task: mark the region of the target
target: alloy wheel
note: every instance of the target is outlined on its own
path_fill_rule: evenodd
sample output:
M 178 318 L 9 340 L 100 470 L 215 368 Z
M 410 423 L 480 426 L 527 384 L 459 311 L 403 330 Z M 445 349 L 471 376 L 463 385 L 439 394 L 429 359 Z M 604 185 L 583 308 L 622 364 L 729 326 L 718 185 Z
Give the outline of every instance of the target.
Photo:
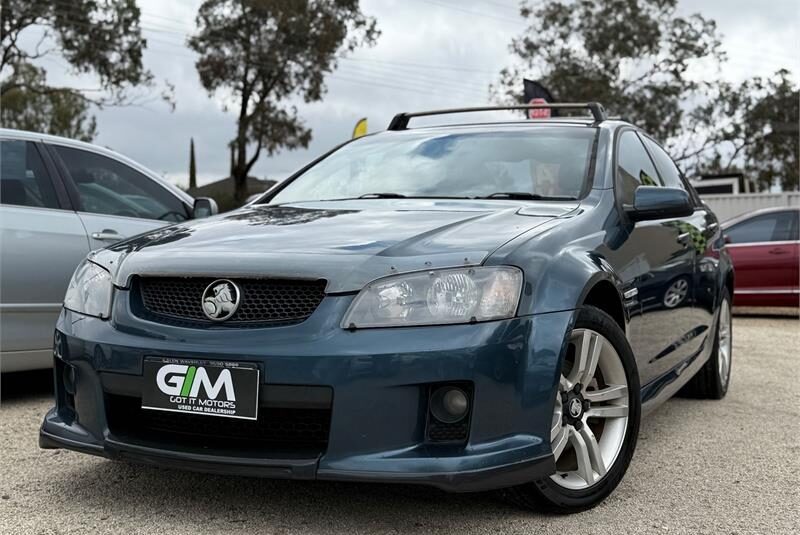
M 624 443 L 628 420 L 628 384 L 622 360 L 613 346 L 604 336 L 595 331 L 587 329 L 576 329 L 571 333 L 568 353 L 565 359 L 555 403 L 551 429 L 551 445 L 556 465 L 556 473 L 550 477 L 560 486 L 574 490 L 582 490 L 595 484 L 603 478 L 618 457 Z
M 731 316 L 730 305 L 727 299 L 723 299 L 720 308 L 718 336 L 718 369 L 720 384 L 724 386 L 727 385 L 729 379 L 732 349 Z

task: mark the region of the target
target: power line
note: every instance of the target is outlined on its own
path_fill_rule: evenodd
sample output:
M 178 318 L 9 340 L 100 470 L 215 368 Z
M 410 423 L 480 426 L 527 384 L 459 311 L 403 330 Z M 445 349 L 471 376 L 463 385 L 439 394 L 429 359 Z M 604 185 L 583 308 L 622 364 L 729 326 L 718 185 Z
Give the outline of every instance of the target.
M 524 22 L 520 19 L 514 19 L 507 17 L 484 13 L 462 8 L 457 6 L 439 2 L 432 0 L 418 0 L 418 1 L 432 5 L 452 10 L 458 12 L 471 15 L 477 17 L 495 20 L 508 24 L 512 24 L 518 26 L 524 26 Z
M 514 11 L 519 14 L 521 2 L 517 2 L 513 5 L 497 1 L 487 0 L 483 0 L 482 3 L 484 4 L 488 4 L 505 9 Z M 441 2 L 450 3 L 445 0 L 438 0 Z
M 443 70 L 462 72 L 485 73 L 496 73 L 492 70 L 474 68 L 442 65 L 428 64 L 412 62 L 388 60 L 381 60 L 369 58 L 357 58 L 346 56 L 340 56 L 340 59 L 347 61 L 366 62 L 390 65 L 415 67 L 424 69 Z
M 375 64 L 374 68 L 381 69 L 392 69 L 404 77 L 410 78 L 413 82 L 415 78 L 424 78 L 428 82 L 447 87 L 456 84 L 459 90 L 469 86 L 482 93 L 484 87 L 478 87 L 466 80 L 460 80 L 439 76 L 433 76 L 429 73 L 418 72 L 417 69 L 438 70 L 450 69 L 456 72 L 491 73 L 492 71 L 477 69 L 418 63 L 386 60 L 380 60 L 369 58 L 354 58 L 340 55 L 336 58 L 348 62 L 359 63 L 363 62 Z M 750 58 L 728 58 L 726 65 L 745 68 L 764 64 L 761 61 L 751 56 Z M 188 51 L 192 50 L 183 43 L 151 36 L 146 36 L 147 43 L 156 43 Z M 175 34 L 185 38 L 185 34 L 160 30 L 143 25 L 141 28 L 143 32 L 153 32 L 157 34 Z M 196 56 L 171 52 L 172 54 L 196 60 Z M 76 25 L 91 26 L 89 22 L 72 20 Z M 363 75 L 370 76 L 369 69 L 365 67 Z M 379 70 L 377 74 L 385 74 Z
M 345 69 L 345 70 L 336 71 L 350 76 L 355 75 L 362 77 L 362 79 L 368 82 L 376 81 L 388 83 L 394 85 L 401 85 L 407 87 L 415 87 L 432 92 L 443 90 L 456 93 L 468 94 L 476 98 L 485 98 L 488 94 L 488 84 L 485 88 L 469 85 L 461 85 L 454 83 L 444 83 L 437 81 L 431 81 L 429 82 L 411 77 L 394 77 L 386 73 L 365 72 L 356 70 L 354 71 Z
M 437 70 L 451 70 L 455 72 L 470 72 L 491 73 L 492 71 L 468 68 L 408 62 L 339 56 L 338 58 L 347 62 L 355 63 L 355 71 L 347 74 L 361 76 L 360 83 L 370 84 L 370 80 L 387 83 L 393 87 L 406 87 L 424 91 L 433 91 L 445 89 L 465 94 L 471 94 L 478 98 L 485 98 L 487 87 L 476 85 L 470 81 L 437 76 L 421 72 L 416 69 Z M 146 41 L 189 51 L 184 42 L 173 42 L 166 35 L 164 39 L 148 36 Z M 149 27 L 150 23 L 140 26 L 142 31 L 160 34 L 175 35 L 185 39 L 188 35 L 182 32 Z M 754 60 L 749 61 L 741 59 L 729 60 L 730 64 L 734 66 L 738 65 L 755 64 Z M 72 22 L 78 25 L 91 26 L 90 22 L 72 19 Z M 196 56 L 171 52 L 171 54 L 196 60 Z M 373 63 L 372 67 L 357 64 L 362 62 Z M 388 69 L 392 69 L 391 73 L 384 72 Z M 400 86 L 399 81 L 405 82 Z M 63 0 L 54 0 L 58 2 Z

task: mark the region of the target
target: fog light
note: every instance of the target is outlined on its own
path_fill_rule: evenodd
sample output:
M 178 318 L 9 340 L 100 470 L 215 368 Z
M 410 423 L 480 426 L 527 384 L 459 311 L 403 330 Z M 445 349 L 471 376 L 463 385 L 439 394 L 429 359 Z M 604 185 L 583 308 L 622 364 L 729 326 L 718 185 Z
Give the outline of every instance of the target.
M 439 421 L 443 423 L 455 423 L 463 419 L 467 414 L 469 410 L 469 402 L 467 394 L 461 389 L 453 386 L 445 386 L 437 389 L 433 392 L 430 402 L 430 406 L 431 414 Z

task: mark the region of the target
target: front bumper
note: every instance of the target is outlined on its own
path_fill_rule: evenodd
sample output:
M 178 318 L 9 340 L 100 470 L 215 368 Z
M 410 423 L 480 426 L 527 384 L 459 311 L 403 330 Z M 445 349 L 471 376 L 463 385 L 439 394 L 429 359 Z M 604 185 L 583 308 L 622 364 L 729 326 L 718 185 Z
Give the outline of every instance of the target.
M 114 323 L 63 311 L 57 326 L 56 406 L 46 414 L 40 433 L 41 448 L 65 448 L 110 458 L 206 472 L 282 478 L 417 483 L 432 485 L 450 491 L 478 491 L 517 485 L 554 473 L 549 434 L 561 355 L 574 313 L 568 311 L 473 325 L 344 331 L 335 322 L 353 297 L 327 297 L 313 316 L 300 325 L 267 329 L 206 331 L 156 325 L 119 312 Z M 253 361 L 262 369 L 261 402 L 273 408 L 300 403 L 296 392 L 329 390 L 330 427 L 324 447 L 310 450 L 239 450 L 216 444 L 176 442 L 156 435 L 140 436 L 119 431 L 109 410 L 109 399 L 119 395 L 136 396 L 141 387 L 144 356 Z M 445 382 L 469 383 L 474 389 L 467 441 L 459 444 L 431 444 L 425 433 L 429 385 Z

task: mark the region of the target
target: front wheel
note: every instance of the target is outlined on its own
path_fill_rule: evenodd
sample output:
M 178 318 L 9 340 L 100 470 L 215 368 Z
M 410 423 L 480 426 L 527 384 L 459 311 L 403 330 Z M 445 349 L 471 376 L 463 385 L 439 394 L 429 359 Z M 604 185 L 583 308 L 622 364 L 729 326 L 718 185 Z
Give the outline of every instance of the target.
M 641 408 L 639 378 L 633 354 L 622 330 L 610 316 L 595 307 L 586 307 L 580 311 L 574 330 L 570 334 L 568 347 L 562 367 L 559 386 L 555 400 L 550 434 L 551 446 L 556 466 L 556 473 L 546 478 L 506 490 L 506 496 L 519 506 L 559 513 L 574 513 L 594 507 L 608 496 L 620 482 L 632 458 L 637 439 Z

